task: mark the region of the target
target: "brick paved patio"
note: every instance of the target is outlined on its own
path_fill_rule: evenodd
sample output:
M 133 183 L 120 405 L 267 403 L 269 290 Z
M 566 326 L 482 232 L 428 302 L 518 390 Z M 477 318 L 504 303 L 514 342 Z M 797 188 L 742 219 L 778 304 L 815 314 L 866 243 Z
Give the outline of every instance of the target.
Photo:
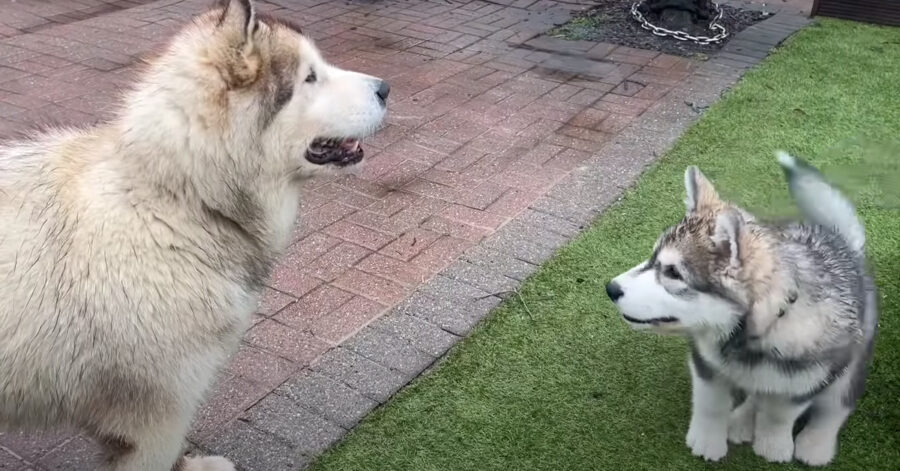
M 310 182 L 292 244 L 274 273 L 251 330 L 199 416 L 189 440 L 198 448 L 228 454 L 248 469 L 298 469 L 342 436 L 365 415 L 439 358 L 543 261 L 596 213 L 584 201 L 606 204 L 657 154 L 649 148 L 671 142 L 693 118 L 681 95 L 695 82 L 714 91 L 724 88 L 798 26 L 766 22 L 763 32 L 725 51 L 720 62 L 702 65 L 680 57 L 600 43 L 560 41 L 540 34 L 593 2 L 570 0 L 402 0 L 370 1 L 268 0 L 261 8 L 298 22 L 336 64 L 386 78 L 393 84 L 387 128 L 366 143 L 368 166 L 361 175 Z M 0 134 L 6 136 L 38 124 L 88 124 L 109 116 L 119 90 L 133 80 L 138 62 L 189 17 L 209 7 L 209 0 L 21 0 L 0 5 Z M 85 438 L 62 432 L 40 435 L 0 434 L 0 469 L 94 469 L 95 449 Z M 579 182 L 600 168 L 606 180 L 586 196 Z M 599 160 L 604 154 L 628 148 L 635 158 Z

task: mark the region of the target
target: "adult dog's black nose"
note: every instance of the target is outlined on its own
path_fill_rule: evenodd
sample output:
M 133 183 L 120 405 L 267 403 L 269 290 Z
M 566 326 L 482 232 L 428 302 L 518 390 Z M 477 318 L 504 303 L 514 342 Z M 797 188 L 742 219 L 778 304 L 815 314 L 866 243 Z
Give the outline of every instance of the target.
M 606 285 L 606 291 L 608 296 L 611 300 L 615 302 L 624 295 L 624 293 L 619 284 L 613 281 L 612 281 Z
M 388 82 L 381 80 L 377 89 L 376 94 L 379 98 L 382 103 L 385 103 L 389 95 L 390 91 L 390 86 Z

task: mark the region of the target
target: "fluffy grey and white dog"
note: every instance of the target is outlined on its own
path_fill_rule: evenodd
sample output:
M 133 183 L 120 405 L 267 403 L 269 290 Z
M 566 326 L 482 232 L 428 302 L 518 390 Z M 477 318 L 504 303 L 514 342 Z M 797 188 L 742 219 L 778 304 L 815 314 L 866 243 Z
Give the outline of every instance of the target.
M 728 443 L 752 442 L 754 452 L 771 462 L 785 462 L 795 458 L 810 465 L 826 465 L 836 454 L 838 434 L 862 394 L 877 330 L 877 291 L 866 264 L 864 228 L 851 202 L 825 180 L 818 170 L 798 159 L 782 153 L 778 154 L 792 194 L 807 221 L 778 226 L 761 223 L 748 212 L 720 198 L 711 182 L 695 167 L 688 167 L 685 176 L 687 214 L 681 222 L 663 233 L 649 259 L 615 278 L 607 286 L 607 293 L 633 328 L 687 335 L 691 341 L 690 369 L 693 383 L 693 410 L 686 441 L 693 454 L 715 461 L 726 456 Z M 808 410 L 808 421 L 795 440 L 792 431 L 797 419 Z M 733 391 L 747 397 L 735 409 Z
M 301 185 L 311 176 L 353 166 L 364 157 L 358 140 L 374 132 L 383 122 L 389 88 L 381 79 L 337 68 L 322 58 L 312 41 L 288 23 L 258 16 L 251 0 L 223 0 L 220 7 L 193 20 L 146 69 L 113 121 L 90 129 L 60 130 L 0 146 L 0 428 L 79 427 L 98 439 L 109 453 L 109 468 L 118 471 L 227 471 L 235 469 L 224 457 L 179 457 L 193 416 L 215 376 L 247 327 L 268 271 L 289 240 L 298 209 Z

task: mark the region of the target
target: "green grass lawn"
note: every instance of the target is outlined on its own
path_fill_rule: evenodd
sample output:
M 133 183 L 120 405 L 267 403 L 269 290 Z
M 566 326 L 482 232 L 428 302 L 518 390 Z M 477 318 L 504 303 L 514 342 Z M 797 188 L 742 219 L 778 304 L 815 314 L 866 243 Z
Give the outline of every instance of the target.
M 688 164 L 698 164 L 726 196 L 758 211 L 781 206 L 789 200 L 783 177 L 772 154 L 781 147 L 845 177 L 861 167 L 878 185 L 852 187 L 868 229 L 869 247 L 882 293 L 881 330 L 867 394 L 841 436 L 841 451 L 832 469 L 852 470 L 900 469 L 900 216 L 896 195 L 884 182 L 900 185 L 897 169 L 900 147 L 892 147 L 900 137 L 900 28 L 883 28 L 838 21 L 822 21 L 801 32 L 710 110 L 624 198 L 525 284 L 522 295 L 532 315 L 514 297 L 503 305 L 433 373 L 421 379 L 367 419 L 339 446 L 318 461 L 315 471 L 452 470 L 562 470 L 803 469 L 800 465 L 769 465 L 754 455 L 749 446 L 732 447 L 722 464 L 706 464 L 690 454 L 683 442 L 689 420 L 690 382 L 686 364 L 686 343 L 680 339 L 631 332 L 604 294 L 604 282 L 647 256 L 659 232 L 683 216 L 683 171 Z

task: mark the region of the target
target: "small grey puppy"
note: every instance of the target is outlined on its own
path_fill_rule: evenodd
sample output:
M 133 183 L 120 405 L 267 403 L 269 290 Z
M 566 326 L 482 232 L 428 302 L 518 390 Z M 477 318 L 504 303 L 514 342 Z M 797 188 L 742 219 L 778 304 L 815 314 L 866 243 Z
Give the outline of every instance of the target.
M 693 411 L 686 442 L 694 454 L 715 462 L 726 456 L 728 443 L 752 442 L 755 453 L 771 462 L 788 462 L 794 457 L 809 465 L 827 465 L 836 454 L 838 433 L 862 394 L 877 330 L 877 291 L 865 257 L 865 231 L 852 203 L 825 180 L 819 171 L 801 160 L 779 152 L 778 160 L 785 172 L 793 197 L 807 221 L 783 226 L 763 224 L 746 211 L 720 198 L 711 182 L 695 167 L 689 167 L 685 175 L 687 215 L 680 223 L 661 234 L 651 257 L 608 283 L 607 292 L 632 327 L 656 332 L 684 334 L 691 339 L 690 369 L 693 383 Z M 795 422 L 807 410 L 810 418 L 795 440 L 792 433 Z M 747 398 L 735 408 L 732 392 L 742 392 Z

